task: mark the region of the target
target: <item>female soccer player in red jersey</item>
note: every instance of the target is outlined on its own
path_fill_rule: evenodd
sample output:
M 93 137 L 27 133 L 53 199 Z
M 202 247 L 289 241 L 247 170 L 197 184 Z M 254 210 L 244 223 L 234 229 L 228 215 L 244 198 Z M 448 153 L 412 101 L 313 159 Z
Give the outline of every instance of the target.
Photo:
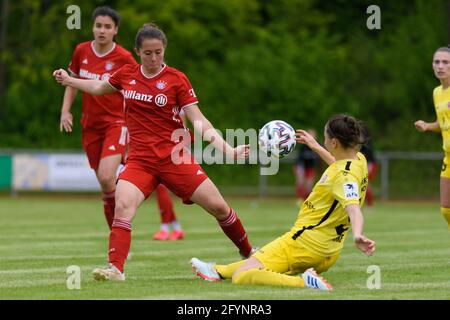
M 123 160 L 128 142 L 127 131 L 124 119 L 124 98 L 120 92 L 115 92 L 102 96 L 96 96 L 83 92 L 82 101 L 82 115 L 81 119 L 82 131 L 82 144 L 91 167 L 95 172 L 101 188 L 104 206 L 104 213 L 110 229 L 111 229 L 114 217 L 116 178 L 116 173 L 120 164 Z M 70 64 L 69 70 L 73 76 L 82 79 L 100 79 L 105 80 L 124 65 L 129 64 L 135 65 L 137 64 L 131 53 L 117 44 L 113 39 L 117 35 L 120 18 L 116 11 L 108 7 L 97 7 L 92 14 L 94 41 L 83 42 L 76 47 Z M 77 93 L 77 89 L 67 86 L 65 91 L 61 113 L 60 124 L 60 131 L 72 132 L 73 117 L 70 111 Z M 163 185 L 157 188 L 157 196 L 162 218 L 169 222 L 177 222 L 171 199 Z M 176 241 L 184 235 L 181 228 L 178 224 L 178 231 L 170 236 Z
M 167 40 L 163 31 L 153 24 L 146 24 L 136 34 L 135 50 L 141 61 L 142 65 L 125 65 L 107 80 L 83 80 L 71 77 L 62 68 L 52 73 L 60 84 L 73 87 L 93 95 L 102 95 L 122 90 L 126 103 L 125 119 L 130 135 L 129 153 L 126 164 L 119 177 L 116 189 L 116 201 L 115 216 L 109 240 L 109 267 L 93 270 L 94 278 L 100 280 L 124 280 L 123 266 L 131 243 L 131 222 L 139 206 L 152 192 L 159 183 L 163 183 L 186 203 L 197 203 L 216 218 L 225 233 L 239 249 L 243 257 L 250 256 L 252 249 L 245 231 L 234 210 L 227 204 L 214 184 L 207 176 L 191 154 L 183 149 L 179 153 L 178 161 L 173 161 L 173 155 L 179 144 L 171 138 L 175 131 L 185 129 L 179 114 L 182 109 L 187 118 L 201 134 L 203 138 L 209 141 L 223 154 L 237 158 L 246 158 L 249 154 L 249 145 L 241 145 L 233 148 L 223 140 L 197 106 L 198 101 L 187 77 L 181 72 L 164 64 L 164 55 L 167 44 Z
M 444 47 L 438 48 L 434 54 L 432 66 L 436 77 L 440 80 L 441 85 L 435 88 L 433 92 L 433 98 L 437 117 L 436 121 L 430 123 L 420 120 L 415 122 L 416 129 L 420 132 L 424 132 L 428 131 L 441 133 L 443 140 L 444 157 L 441 170 L 440 181 L 440 195 L 441 213 L 446 221 L 450 231 L 450 44 L 449 47 Z

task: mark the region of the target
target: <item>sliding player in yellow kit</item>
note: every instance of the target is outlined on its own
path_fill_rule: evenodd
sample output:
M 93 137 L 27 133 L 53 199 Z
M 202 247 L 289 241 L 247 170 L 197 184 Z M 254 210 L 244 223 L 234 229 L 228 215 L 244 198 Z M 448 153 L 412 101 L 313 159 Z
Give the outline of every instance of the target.
M 443 161 L 440 178 L 440 196 L 441 212 L 446 221 L 450 230 L 450 47 L 440 47 L 434 54 L 432 66 L 436 77 L 440 80 L 441 85 L 435 88 L 433 92 L 433 97 L 437 119 L 435 122 L 430 123 L 420 120 L 415 122 L 416 129 L 420 132 L 430 131 L 435 132 L 441 132 L 443 140 L 443 147 L 445 154 Z
M 246 260 L 226 265 L 218 265 L 204 262 L 196 258 L 191 258 L 191 264 L 195 273 L 202 278 L 209 281 L 218 281 L 222 279 L 231 279 L 234 284 L 248 284 L 271 285 L 314 288 L 331 292 L 332 286 L 317 274 L 327 271 L 337 260 L 343 247 L 348 229 L 352 227 L 353 239 L 356 247 L 369 256 L 375 252 L 375 242 L 363 236 L 363 216 L 361 210 L 364 201 L 368 180 L 367 163 L 365 157 L 359 152 L 360 146 L 366 142 L 360 122 L 351 116 L 339 115 L 332 117 L 325 126 L 325 149 L 309 134 L 303 130 L 297 130 L 297 142 L 306 144 L 322 158 L 329 166 L 302 205 L 296 222 L 293 228 L 280 237 L 269 243 Z

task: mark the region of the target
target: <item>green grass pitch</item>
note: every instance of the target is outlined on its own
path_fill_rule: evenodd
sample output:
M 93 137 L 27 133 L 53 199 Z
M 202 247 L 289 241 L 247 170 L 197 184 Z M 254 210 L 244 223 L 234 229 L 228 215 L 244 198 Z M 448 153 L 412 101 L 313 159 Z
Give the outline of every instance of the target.
M 95 282 L 90 275 L 93 268 L 106 265 L 108 232 L 103 215 L 100 197 L 81 197 L 21 196 L 14 198 L 3 196 L 0 201 L 0 299 L 180 299 L 237 300 L 318 299 L 450 299 L 450 233 L 440 213 L 438 203 L 376 203 L 375 207 L 365 210 L 365 232 L 367 236 L 377 241 L 377 251 L 373 257 L 367 257 L 355 249 L 349 236 L 341 256 L 337 263 L 324 275 L 334 287 L 333 293 L 326 293 L 315 290 L 264 286 L 236 286 L 227 281 L 216 283 L 205 282 L 195 277 L 188 262 L 192 256 L 222 264 L 235 261 L 240 258 L 237 250 L 222 232 L 215 220 L 196 205 L 186 206 L 175 200 L 176 212 L 187 233 L 185 240 L 173 242 L 158 242 L 150 239 L 159 224 L 159 215 L 154 197 L 142 205 L 133 223 L 132 258 L 125 264 L 127 280 L 123 283 Z M 236 210 L 248 232 L 252 245 L 260 247 L 289 229 L 295 220 L 298 210 L 294 199 L 278 199 L 266 200 L 233 198 L 228 201 Z M 81 289 L 68 290 L 66 283 L 67 277 L 66 270 L 71 264 L 81 268 Z M 380 267 L 381 285 L 379 289 L 368 289 L 367 282 L 372 273 L 368 273 L 368 268 L 371 264 Z

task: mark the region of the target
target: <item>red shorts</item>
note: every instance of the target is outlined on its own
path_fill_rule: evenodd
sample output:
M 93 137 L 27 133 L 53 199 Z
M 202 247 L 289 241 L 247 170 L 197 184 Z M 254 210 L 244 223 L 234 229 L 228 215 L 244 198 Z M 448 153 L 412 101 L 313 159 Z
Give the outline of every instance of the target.
M 124 159 L 128 139 L 127 128 L 121 124 L 113 124 L 103 131 L 83 131 L 82 138 L 82 144 L 88 158 L 91 169 L 97 170 L 101 159 L 105 157 L 118 154 L 122 154 L 122 159 Z
M 373 162 L 369 162 L 368 165 L 368 176 L 369 180 L 373 180 L 377 177 L 376 176 L 378 170 L 378 166 L 377 164 Z
M 184 163 L 178 164 L 173 164 L 171 156 L 157 163 L 151 163 L 144 160 L 129 159 L 119 175 L 118 179 L 127 181 L 135 185 L 142 192 L 147 199 L 160 182 L 163 184 L 176 195 L 182 199 L 185 204 L 191 204 L 193 203 L 189 200 L 194 192 L 202 182 L 209 178 L 191 154 L 191 162 L 188 164 Z
M 311 179 L 315 177 L 316 172 L 314 168 L 312 167 L 308 167 L 306 168 L 305 169 L 305 176 L 306 178 Z

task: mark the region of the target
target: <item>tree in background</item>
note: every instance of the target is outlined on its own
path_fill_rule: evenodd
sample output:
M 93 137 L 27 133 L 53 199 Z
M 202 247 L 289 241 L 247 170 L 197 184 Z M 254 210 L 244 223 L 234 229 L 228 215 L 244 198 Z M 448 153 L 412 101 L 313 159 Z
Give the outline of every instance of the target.
M 159 1 L 135 0 L 132 5 L 126 1 L 117 0 L 106 3 L 118 10 L 122 17 L 118 43 L 132 51 L 135 32 L 144 22 L 153 21 L 162 26 L 170 39 L 167 61 L 170 65 L 185 70 L 197 92 L 202 110 L 217 128 L 224 131 L 227 127 L 258 128 L 269 120 L 277 118 L 284 119 L 297 127 L 319 127 L 331 114 L 345 112 L 363 119 L 370 127 L 379 150 L 439 150 L 439 141 L 431 136 L 412 135 L 411 119 L 433 117 L 431 90 L 437 84 L 430 73 L 431 57 L 436 48 L 446 44 L 448 38 L 447 1 L 437 0 L 390 1 L 381 3 L 382 30 L 367 30 L 366 25 L 368 1 L 358 0 L 353 1 L 285 0 L 276 1 L 256 0 L 173 0 Z M 59 104 L 64 91 L 52 82 L 51 71 L 58 67 L 67 67 L 68 59 L 76 44 L 90 35 L 90 11 L 106 1 L 78 1 L 82 14 L 82 30 L 68 30 L 66 26 L 67 8 L 73 1 L 18 0 L 2 2 L 0 42 L 0 94 L 3 82 L 4 94 L 1 98 L 0 148 L 79 149 L 80 129 L 77 123 L 70 138 L 62 137 L 58 132 Z M 210 169 L 221 173 L 222 179 L 226 179 L 227 166 L 216 166 Z M 74 107 L 75 117 L 79 118 L 79 108 Z

